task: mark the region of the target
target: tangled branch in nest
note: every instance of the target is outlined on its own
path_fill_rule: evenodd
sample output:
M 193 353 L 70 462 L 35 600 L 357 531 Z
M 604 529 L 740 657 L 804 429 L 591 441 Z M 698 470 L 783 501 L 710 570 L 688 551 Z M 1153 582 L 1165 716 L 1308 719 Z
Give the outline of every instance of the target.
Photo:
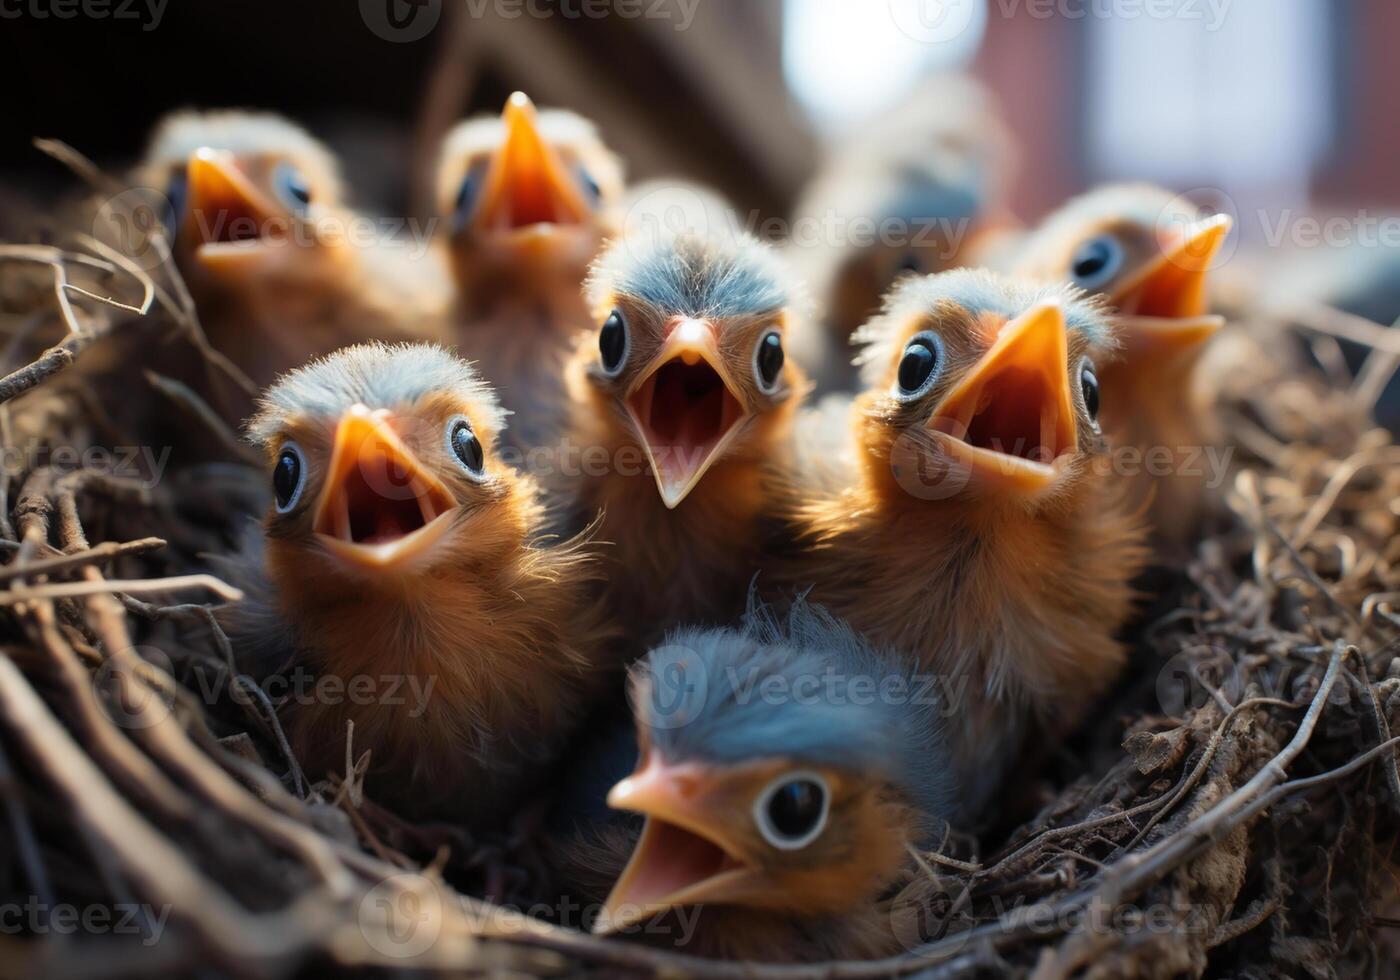
M 1400 700 L 1400 572 L 1396 572 L 1400 449 L 1359 420 L 1356 400 L 1257 356 L 1220 396 L 1232 444 L 1248 455 L 1228 495 L 1230 513 L 1137 636 L 1134 664 L 1110 711 L 1031 782 L 1039 794 L 1038 815 L 985 856 L 965 840 L 914 857 L 929 896 L 906 954 L 880 962 L 777 967 L 711 962 L 569 932 L 459 891 L 510 897 L 516 865 L 529 863 L 528 838 L 479 842 L 452 828 L 406 825 L 364 797 L 353 753 L 340 780 L 311 784 L 296 763 L 266 691 L 239 671 L 232 648 L 204 603 L 160 605 L 133 596 L 193 586 L 227 589 L 206 575 L 198 554 L 227 545 L 246 509 L 198 497 L 210 471 L 149 485 L 89 467 L 64 470 L 29 452 L 5 461 L 0 546 L 6 642 L 0 660 L 0 785 L 3 789 L 0 902 L 38 907 L 34 933 L 60 904 L 141 909 L 135 934 L 68 942 L 0 937 L 0 957 L 22 974 L 146 973 L 210 963 L 230 975 L 276 974 L 312 962 L 442 974 L 503 969 L 544 975 L 591 967 L 644 975 L 838 977 L 971 973 L 991 967 L 1044 979 L 1080 973 L 1158 975 L 1371 972 L 1379 960 L 1377 903 L 1395 890 L 1391 862 L 1400 796 L 1393 726 Z M 103 444 L 91 392 L 57 383 L 103 331 L 132 328 L 131 314 L 180 319 L 179 288 L 136 273 L 89 241 L 86 250 L 0 251 L 0 261 L 38 262 L 55 269 L 52 311 L 67 337 L 0 379 L 0 425 L 10 446 L 23 437 L 71 447 Z M 63 286 L 73 263 L 138 285 L 139 303 Z M 217 418 L 192 389 L 168 388 L 169 401 L 209 428 Z M 221 438 L 223 478 L 255 480 L 234 439 Z M 103 320 L 69 300 L 121 314 Z

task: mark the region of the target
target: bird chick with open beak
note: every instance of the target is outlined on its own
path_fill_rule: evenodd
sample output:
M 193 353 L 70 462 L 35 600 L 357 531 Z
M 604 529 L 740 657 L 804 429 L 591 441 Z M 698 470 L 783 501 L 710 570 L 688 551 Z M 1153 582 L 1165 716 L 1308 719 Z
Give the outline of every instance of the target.
M 1115 347 L 1112 330 L 1099 305 L 1069 287 L 1039 285 L 970 269 L 903 282 L 890 296 L 883 314 L 861 330 L 869 389 L 857 398 L 851 414 L 858 470 L 843 489 L 796 499 L 793 517 L 800 549 L 782 576 L 790 588 L 805 590 L 877 644 L 901 651 L 946 683 L 955 714 L 948 733 L 961 785 L 975 808 L 989 798 L 1001 773 L 1031 730 L 1061 731 L 1111 684 L 1125 657 L 1113 633 L 1128 615 L 1134 597 L 1129 582 L 1144 563 L 1143 532 L 1111 467 L 1099 426 L 1099 364 Z
M 538 110 L 523 92 L 511 95 L 500 117 L 473 118 L 458 125 L 445 139 L 438 166 L 437 189 L 440 211 L 450 223 L 449 260 L 457 292 L 450 319 L 452 339 L 494 381 L 504 401 L 515 409 L 509 445 L 522 451 L 551 441 L 562 409 L 562 374 L 577 332 L 591 325 L 581 293 L 588 267 L 619 223 L 623 183 L 621 162 L 603 143 L 594 125 L 579 115 L 560 109 Z
M 643 644 L 677 622 L 726 623 L 743 611 L 746 592 L 765 548 L 765 518 L 769 512 L 768 472 L 785 454 L 790 422 L 807 384 L 783 348 L 796 316 L 793 288 L 774 251 L 748 236 L 680 234 L 652 236 L 640 234 L 619 240 L 601 256 L 589 279 L 588 294 L 598 329 L 581 342 L 568 368 L 570 403 L 566 444 L 606 457 L 605 467 L 583 465 L 581 475 L 560 471 L 580 523 L 601 512 L 599 538 L 611 543 L 610 595 Z
M 696 955 L 765 961 L 864 959 L 894 954 L 915 938 L 917 905 L 911 902 L 910 849 L 927 848 L 944 835 L 958 801 L 936 699 L 921 697 L 909 664 L 874 650 L 848 626 L 800 600 L 782 622 L 758 608 L 736 629 L 679 628 L 632 670 L 631 696 L 639 755 L 634 772 L 611 788 L 609 806 L 645 818 L 640 830 L 629 820 L 626 835 L 600 836 L 592 866 L 620 870 L 593 928 L 596 933 L 633 935 Z
M 290 373 L 267 391 L 248 433 L 267 453 L 274 499 L 264 524 L 265 573 L 274 608 L 233 611 L 235 637 L 240 623 L 281 626 L 282 645 L 250 633 L 243 648 L 260 650 L 265 669 L 301 666 L 319 680 L 333 677 L 337 690 L 365 695 L 296 700 L 285 723 L 294 748 L 312 779 L 345 768 L 348 737 L 355 754 L 372 751 L 367 786 L 382 797 L 418 812 L 465 817 L 474 827 L 504 817 L 570 733 L 594 684 L 608 634 L 585 595 L 598 571 L 580 540 L 547 544 L 542 531 L 545 516 L 534 483 L 497 458 L 495 444 L 505 418 L 491 391 L 470 366 L 434 345 L 370 345 L 348 348 Z
M 379 234 L 366 240 L 367 219 L 346 206 L 338 166 L 328 149 L 296 125 L 274 114 L 230 110 L 172 113 L 157 126 L 136 180 L 163 193 L 169 204 L 168 231 L 177 268 L 188 286 L 207 339 L 261 388 L 281 373 L 354 342 L 434 340 L 445 292 L 440 266 L 433 264 L 427 248 Z
M 1110 307 L 1122 354 L 1103 365 L 1101 376 L 1101 424 L 1113 446 L 1133 449 L 1139 459 L 1124 461 L 1136 472 L 1136 496 L 1152 500 L 1149 517 L 1159 543 L 1178 551 L 1195 535 L 1209 505 L 1205 449 L 1221 442 L 1209 409 L 1193 382 L 1195 370 L 1207 341 L 1224 325 L 1224 317 L 1211 314 L 1206 282 L 1233 224 L 1228 215 L 1203 216 L 1168 191 L 1148 185 L 1116 185 L 1098 189 L 1068 203 L 1019 246 L 1012 267 L 1013 273 L 1071 283 L 1104 299 Z

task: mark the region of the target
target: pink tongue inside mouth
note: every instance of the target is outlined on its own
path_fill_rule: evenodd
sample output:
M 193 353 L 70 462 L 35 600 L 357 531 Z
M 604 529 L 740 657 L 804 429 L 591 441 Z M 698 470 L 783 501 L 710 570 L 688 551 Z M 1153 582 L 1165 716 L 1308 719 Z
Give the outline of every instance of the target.
M 347 478 L 344 489 L 346 494 L 352 542 L 359 544 L 377 544 L 397 540 L 424 526 L 425 521 L 417 495 L 404 479 L 403 474 L 387 470 L 375 474 L 375 484 L 382 484 L 382 492 L 374 486 L 358 466 Z
M 665 365 L 656 372 L 650 412 L 646 424 L 659 443 L 683 449 L 691 449 L 707 445 L 720 436 L 723 419 L 725 388 L 717 373 L 707 364 L 687 365 L 677 359 Z

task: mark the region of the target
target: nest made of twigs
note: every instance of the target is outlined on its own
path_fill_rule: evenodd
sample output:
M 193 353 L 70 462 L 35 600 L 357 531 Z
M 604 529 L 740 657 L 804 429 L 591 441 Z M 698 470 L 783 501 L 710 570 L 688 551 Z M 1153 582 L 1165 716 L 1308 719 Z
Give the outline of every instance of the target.
M 506 970 L 542 976 L 591 970 L 646 975 L 839 977 L 997 972 L 1036 975 L 1371 975 L 1384 972 L 1400 791 L 1391 726 L 1400 705 L 1399 569 L 1400 447 L 1365 421 L 1378 376 L 1394 369 L 1400 345 L 1376 325 L 1321 310 L 1236 328 L 1249 357 L 1216 395 L 1228 443 L 1239 451 L 1225 515 L 1185 569 L 1154 578 L 1160 597 L 1133 632 L 1134 658 L 1111 706 L 1039 771 L 1024 774 L 1036 817 L 990 842 L 953 841 L 916 858 L 931 895 L 906 954 L 880 962 L 771 967 L 706 961 L 557 928 L 471 894 L 509 901 L 528 895 L 535 868 L 530 820 L 501 840 L 474 840 L 457 828 L 406 824 L 365 796 L 353 753 L 340 779 L 309 781 L 282 736 L 274 702 L 238 665 L 206 602 L 167 603 L 164 597 L 191 588 L 217 600 L 233 593 L 205 572 L 205 555 L 232 547 L 264 491 L 237 438 L 194 390 L 129 364 L 127 388 L 113 392 L 81 369 L 91 350 L 118 335 L 141 338 L 112 356 L 135 357 L 150 344 L 181 345 L 239 384 L 202 340 L 196 315 L 167 260 L 147 271 L 114 247 L 86 234 L 56 245 L 0 246 L 9 373 L 0 379 L 0 559 L 3 652 L 0 656 L 0 910 L 24 909 L 23 929 L 0 928 L 0 974 L 119 975 L 202 969 L 218 975 L 275 975 L 314 965 L 455 974 Z M 153 401 L 207 433 L 217 458 L 155 479 L 139 458 L 123 469 L 106 450 L 131 443 L 121 408 Z M 1379 360 L 1355 383 L 1277 359 L 1289 335 L 1327 367 L 1335 337 L 1371 343 Z M 129 924 L 64 933 L 54 913 L 62 908 L 132 910 Z

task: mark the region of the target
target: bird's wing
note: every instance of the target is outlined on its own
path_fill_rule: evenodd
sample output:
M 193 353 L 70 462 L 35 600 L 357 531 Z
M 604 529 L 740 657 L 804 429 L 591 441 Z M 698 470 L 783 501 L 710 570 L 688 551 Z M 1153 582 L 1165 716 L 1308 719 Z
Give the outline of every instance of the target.
M 243 592 L 243 600 L 220 607 L 215 614 L 220 626 L 229 637 L 239 668 L 259 680 L 285 669 L 293 657 L 295 648 L 294 631 L 278 610 L 274 587 L 265 570 L 262 530 L 250 520 L 243 533 L 237 550 L 227 555 L 211 556 L 210 561 L 219 576 Z

